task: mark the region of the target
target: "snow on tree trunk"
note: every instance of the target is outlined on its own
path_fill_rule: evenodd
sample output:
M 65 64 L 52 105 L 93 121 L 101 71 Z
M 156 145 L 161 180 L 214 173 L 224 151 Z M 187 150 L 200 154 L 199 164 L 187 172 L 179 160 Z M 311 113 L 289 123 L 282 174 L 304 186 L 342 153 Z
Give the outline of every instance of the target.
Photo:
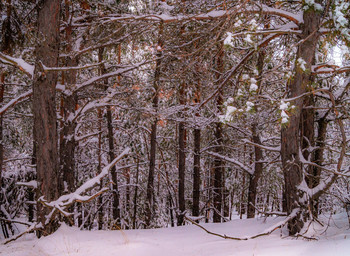
M 306 202 L 302 201 L 303 193 L 298 188 L 303 179 L 303 169 L 299 154 L 301 148 L 300 125 L 304 99 L 300 97 L 291 102 L 295 107 L 295 112 L 289 117 L 289 122 L 282 127 L 281 134 L 281 154 L 285 185 L 287 213 L 290 214 L 295 209 L 300 208 L 301 210 L 296 217 L 289 221 L 288 226 L 290 234 L 293 235 L 299 232 L 303 226 L 307 212 Z M 310 9 L 304 13 L 304 24 L 300 25 L 302 30 L 301 39 L 297 52 L 293 79 L 287 84 L 288 98 L 298 97 L 307 91 L 310 82 L 311 70 L 311 66 L 314 60 L 317 44 L 319 37 L 318 27 L 321 19 L 321 14 Z

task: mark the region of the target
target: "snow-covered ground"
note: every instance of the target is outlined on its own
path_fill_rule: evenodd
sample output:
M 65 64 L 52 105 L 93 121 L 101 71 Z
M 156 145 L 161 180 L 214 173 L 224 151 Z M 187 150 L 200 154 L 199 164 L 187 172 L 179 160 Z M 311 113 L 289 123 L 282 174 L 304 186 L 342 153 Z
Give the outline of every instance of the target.
M 307 235 L 316 237 L 319 241 L 307 241 L 301 238 L 296 239 L 284 236 L 279 229 L 268 236 L 258 238 L 253 240 L 243 241 L 226 240 L 215 236 L 210 235 L 194 225 L 188 225 L 181 227 L 146 230 L 106 231 L 84 231 L 64 225 L 53 235 L 39 239 L 30 234 L 19 240 L 6 245 L 0 245 L 0 256 L 108 256 L 202 256 L 226 256 L 253 255 L 258 256 L 265 255 L 272 256 L 276 255 L 281 256 L 314 255 L 341 256 L 350 255 L 350 232 L 346 214 L 340 214 L 327 218 L 323 217 L 323 221 L 331 225 L 327 228 L 317 224 L 311 226 Z M 227 223 L 217 224 L 203 224 L 203 226 L 211 231 L 232 236 L 239 237 L 258 234 L 282 219 L 271 217 L 266 220 L 262 219 L 236 220 Z

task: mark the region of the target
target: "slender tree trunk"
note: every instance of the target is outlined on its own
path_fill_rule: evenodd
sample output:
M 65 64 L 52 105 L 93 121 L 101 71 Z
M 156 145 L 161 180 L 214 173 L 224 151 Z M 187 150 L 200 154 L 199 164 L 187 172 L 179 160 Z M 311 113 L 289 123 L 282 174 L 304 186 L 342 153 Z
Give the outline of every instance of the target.
M 262 150 L 260 147 L 255 147 L 254 150 L 255 160 L 254 167 L 254 174 L 249 176 L 249 182 L 248 199 L 247 214 L 247 218 L 254 218 L 255 216 L 255 206 L 257 191 L 258 182 L 260 178 L 263 171 L 263 164 L 259 161 L 261 161 L 263 157 Z M 261 141 L 259 135 L 257 131 L 257 125 L 255 122 L 252 127 L 253 137 L 253 142 L 260 145 Z
M 113 219 L 116 225 L 120 227 L 121 223 L 120 206 L 119 194 L 118 181 L 118 177 L 117 173 L 116 168 L 114 165 L 111 170 L 111 175 L 113 184 L 112 185 L 113 200 L 112 213 Z M 108 144 L 109 148 L 108 153 L 110 162 L 114 160 L 115 156 L 114 149 L 114 137 L 112 111 L 111 106 L 107 106 L 106 109 L 107 128 L 108 132 Z M 100 48 L 98 54 L 99 62 L 103 62 L 103 58 L 104 48 Z M 106 73 L 106 69 L 103 63 L 100 67 L 100 74 L 102 75 Z M 104 82 L 105 90 L 109 89 L 108 88 L 108 82 L 107 78 Z M 120 63 L 120 59 L 118 62 Z
M 223 167 L 223 162 L 221 158 L 216 157 L 214 160 L 214 186 L 213 193 L 214 207 L 215 209 L 213 215 L 213 222 L 221 222 L 222 199 L 223 183 L 222 185 Z M 222 155 L 223 150 L 222 146 L 223 142 L 223 124 L 217 121 L 215 129 L 215 135 L 214 133 L 216 143 L 215 152 Z M 216 80 L 219 81 L 224 67 L 223 58 L 224 57 L 223 44 L 219 45 L 217 60 L 216 58 L 216 65 L 217 71 Z M 223 100 L 222 91 L 220 91 L 217 97 L 217 108 L 219 113 L 223 112 L 222 111 Z
M 69 193 L 75 190 L 75 145 L 76 147 L 75 136 L 76 122 L 71 120 L 69 117 L 75 113 L 75 109 L 77 104 L 77 98 L 76 93 L 72 92 L 72 94 L 62 94 L 61 105 L 61 114 L 64 121 L 62 123 L 60 141 L 60 163 L 61 173 L 59 183 L 59 193 Z M 77 71 L 72 70 L 65 72 L 62 76 L 65 80 L 64 82 L 67 86 L 67 88 L 70 88 L 76 84 Z M 71 53 L 72 47 L 72 28 L 70 25 L 66 27 L 65 31 L 66 43 L 67 41 L 66 50 L 68 56 Z M 78 62 L 77 58 L 67 57 L 65 63 L 67 67 L 77 66 Z M 68 0 L 65 0 L 65 15 L 67 20 L 69 16 L 69 7 L 70 5 Z M 68 25 L 70 23 L 66 20 Z M 73 206 L 69 209 L 72 210 Z
M 185 122 L 181 121 L 180 121 L 178 125 L 178 154 L 179 158 L 178 167 L 179 177 L 178 182 L 178 193 L 179 211 L 178 215 L 177 224 L 179 226 L 184 224 L 185 201 L 185 183 L 186 155 L 185 151 L 186 143 L 186 135 Z M 179 92 L 179 101 L 180 105 L 184 105 L 185 103 L 185 85 L 186 84 L 182 83 Z M 180 117 L 183 118 L 183 116 Z
M 193 204 L 192 215 L 195 216 L 199 216 L 200 212 L 199 213 L 200 193 L 200 184 L 201 180 L 200 173 L 200 150 L 201 130 L 199 129 L 194 129 L 194 164 L 193 185 Z
M 281 132 L 281 152 L 282 164 L 285 182 L 287 214 L 291 214 L 294 209 L 300 208 L 301 210 L 297 216 L 288 223 L 288 228 L 291 235 L 298 233 L 304 225 L 305 218 L 307 214 L 307 206 L 300 200 L 303 196 L 303 193 L 298 189 L 298 185 L 302 182 L 303 170 L 299 155 L 301 146 L 300 131 L 301 114 L 303 107 L 303 98 L 298 98 L 291 103 L 296 106 L 294 113 L 290 116 L 288 124 L 282 127 Z M 299 96 L 307 91 L 310 80 L 310 74 L 311 66 L 314 60 L 319 34 L 317 31 L 320 23 L 321 14 L 314 11 L 312 7 L 308 11 L 304 12 L 304 23 L 302 27 L 301 41 L 298 47 L 293 80 L 287 84 L 288 97 L 291 98 Z M 307 70 L 303 70 L 302 66 L 305 66 Z M 301 62 L 305 65 L 300 65 Z
M 242 188 L 240 202 L 240 219 L 242 219 L 244 214 L 245 214 L 244 200 L 245 194 L 246 173 L 244 172 L 241 174 L 243 175 Z
M 3 136 L 3 115 L 1 115 L 0 118 L 0 205 L 2 202 L 2 174 L 4 155 Z M 5 74 L 2 72 L 1 71 L 0 78 L 0 103 L 2 106 L 4 96 L 5 84 Z
M 102 112 L 100 108 L 98 110 L 98 127 L 99 131 L 98 140 L 98 148 L 97 152 L 98 156 L 98 165 L 97 169 L 99 174 L 102 170 Z M 103 228 L 103 198 L 104 197 L 100 196 L 98 198 L 98 230 L 102 230 Z M 102 182 L 100 185 L 100 189 L 102 189 Z
M 153 219 L 154 199 L 154 181 L 156 158 L 156 148 L 157 126 L 158 119 L 156 115 L 151 128 L 150 149 L 150 160 L 148 178 L 147 188 L 146 217 L 146 226 L 149 227 Z M 153 105 L 153 109 L 157 112 L 158 107 L 159 95 L 160 78 L 161 66 L 161 61 L 162 51 L 161 49 L 163 45 L 162 39 L 163 29 L 163 23 L 160 23 L 159 34 L 157 49 L 156 60 L 156 65 L 153 84 L 154 94 L 152 103 Z
M 136 229 L 136 225 L 137 211 L 137 202 L 138 192 L 139 176 L 139 157 L 137 157 L 136 161 L 137 161 L 136 178 L 135 190 L 134 195 L 134 200 L 133 198 L 134 205 L 133 222 L 133 229 Z
M 315 150 L 314 157 L 314 161 L 317 165 L 322 166 L 324 161 L 324 154 L 325 142 L 327 130 L 328 122 L 326 116 L 324 116 L 317 121 L 318 124 L 317 133 L 316 145 L 317 149 Z M 306 177 L 306 181 L 309 187 L 310 188 L 314 188 L 320 184 L 320 182 L 321 168 L 315 167 L 313 167 L 310 171 L 308 176 Z M 316 198 L 316 199 L 310 202 L 310 208 L 314 217 L 318 217 L 318 198 Z
M 33 222 L 34 220 L 34 207 L 35 193 L 35 189 L 33 188 L 28 188 L 27 198 L 30 203 L 28 205 L 28 220 L 29 222 Z M 30 169 L 28 176 L 27 177 L 27 181 L 35 180 L 36 179 L 34 171 L 35 170 L 34 168 L 36 164 L 36 147 L 34 147 L 34 142 L 33 144 L 33 149 L 31 163 L 33 167 L 31 171 Z

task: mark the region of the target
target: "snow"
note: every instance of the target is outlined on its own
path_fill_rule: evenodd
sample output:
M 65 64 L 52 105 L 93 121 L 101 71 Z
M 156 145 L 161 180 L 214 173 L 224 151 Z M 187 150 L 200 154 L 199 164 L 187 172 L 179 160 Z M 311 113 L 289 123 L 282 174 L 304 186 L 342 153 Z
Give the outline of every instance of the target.
M 67 255 L 74 256 L 95 256 L 99 255 L 108 256 L 122 255 L 135 256 L 179 256 L 234 256 L 249 256 L 253 255 L 266 256 L 292 256 L 307 255 L 328 256 L 332 255 L 343 256 L 349 255 L 350 249 L 348 224 L 346 214 L 342 213 L 332 216 L 321 216 L 322 222 L 327 223 L 329 218 L 330 228 L 324 227 L 313 223 L 306 235 L 310 237 L 318 238 L 318 241 L 307 241 L 301 238 L 297 239 L 286 237 L 279 228 L 270 235 L 247 241 L 237 241 L 221 238 L 208 234 L 195 225 L 188 225 L 181 227 L 142 230 L 104 231 L 81 231 L 77 228 L 62 225 L 57 232 L 50 236 L 39 239 L 35 238 L 33 234 L 28 234 L 19 240 L 6 245 L 0 245 L 0 256 L 63 256 Z M 277 226 L 283 221 L 285 217 L 270 217 L 266 219 L 237 219 L 229 222 L 216 224 L 200 224 L 211 231 L 229 236 L 242 237 L 258 234 Z
M 246 109 L 247 112 L 251 111 L 254 107 L 256 105 L 252 102 L 248 101 L 246 103 L 247 108 Z
M 313 0 L 305 0 L 305 4 L 307 4 L 302 8 L 306 11 L 310 8 L 314 8 L 316 12 L 317 11 L 323 11 L 323 9 L 322 5 L 318 4 L 320 3 L 315 3 L 315 1 Z
M 232 33 L 228 32 L 226 33 L 226 37 L 224 41 L 224 45 L 232 46 L 233 47 L 232 37 Z
M 33 181 L 25 182 L 17 182 L 16 185 L 21 186 L 26 186 L 34 188 L 37 188 L 38 187 L 37 182 L 36 180 L 31 180 Z
M 307 64 L 300 56 L 300 59 L 299 57 L 297 61 L 299 66 L 304 72 L 306 71 L 306 67 L 304 66 Z
M 32 78 L 34 73 L 34 65 L 31 65 L 22 59 L 20 58 L 15 58 L 7 55 L 0 52 L 0 61 L 6 64 L 17 66 L 17 67 L 28 75 Z

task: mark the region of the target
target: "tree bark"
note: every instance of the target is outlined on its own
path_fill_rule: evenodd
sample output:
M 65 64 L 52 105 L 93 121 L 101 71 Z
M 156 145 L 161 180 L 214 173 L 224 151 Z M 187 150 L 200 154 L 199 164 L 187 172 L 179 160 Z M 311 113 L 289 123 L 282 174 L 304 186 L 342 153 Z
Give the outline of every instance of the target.
M 260 178 L 263 171 L 263 164 L 259 161 L 261 161 L 263 157 L 262 150 L 261 148 L 256 146 L 254 149 L 255 160 L 254 167 L 254 174 L 249 176 L 249 182 L 248 197 L 247 214 L 247 218 L 254 218 L 255 216 L 255 206 L 257 191 L 258 182 Z M 253 142 L 260 145 L 261 143 L 260 137 L 257 131 L 257 125 L 255 122 L 252 127 L 253 137 Z
M 98 140 L 98 148 L 97 152 L 98 156 L 98 165 L 97 167 L 98 173 L 101 173 L 102 169 L 102 112 L 100 108 L 97 111 L 98 123 L 98 127 L 99 131 Z M 103 198 L 104 197 L 100 196 L 98 198 L 98 230 L 102 230 L 103 228 Z M 102 183 L 101 181 L 99 188 L 102 189 Z
M 57 72 L 51 72 L 45 73 L 41 68 L 40 63 L 48 67 L 58 67 L 59 43 L 59 34 L 60 0 L 43 0 L 38 5 L 38 22 L 37 45 L 35 50 L 36 56 L 36 60 L 34 73 L 33 94 L 34 132 L 34 138 L 37 155 L 37 182 L 38 180 L 37 198 L 43 197 L 44 200 L 51 201 L 57 198 L 58 194 L 58 153 L 57 146 L 58 140 L 57 135 L 56 98 Z M 38 231 L 38 236 L 49 234 L 56 230 L 57 226 L 55 222 L 46 223 L 46 217 L 49 213 L 49 209 L 38 203 L 38 221 L 42 223 L 43 227 L 43 231 Z
M 0 205 L 2 202 L 2 174 L 4 155 L 3 136 L 3 115 L 1 115 L 0 118 Z M 3 102 L 5 86 L 5 74 L 2 72 L 1 71 L 0 78 L 0 104 L 4 103 Z
M 298 98 L 291 103 L 296 106 L 294 113 L 290 116 L 288 124 L 282 127 L 281 132 L 281 154 L 283 171 L 284 175 L 286 194 L 286 199 L 287 213 L 289 214 L 295 209 L 299 208 L 301 210 L 297 216 L 288 222 L 288 228 L 291 235 L 298 233 L 304 225 L 305 217 L 307 210 L 305 203 L 301 200 L 303 193 L 298 189 L 298 185 L 302 182 L 303 174 L 302 164 L 299 155 L 301 145 L 300 130 L 301 115 L 303 107 L 304 98 Z M 316 12 L 311 8 L 303 14 L 304 24 L 300 26 L 302 30 L 301 41 L 298 47 L 293 79 L 287 84 L 288 96 L 290 98 L 299 96 L 306 92 L 310 81 L 311 66 L 313 62 L 319 36 L 318 29 L 320 22 L 321 14 Z M 305 63 L 306 70 L 301 69 L 300 61 L 304 61 Z
M 72 94 L 62 94 L 61 103 L 61 114 L 64 121 L 62 123 L 60 139 L 60 163 L 61 173 L 59 183 L 59 193 L 71 193 L 75 188 L 75 149 L 76 145 L 75 136 L 76 122 L 69 119 L 70 115 L 74 115 L 77 103 L 77 97 L 76 93 L 72 92 Z M 70 88 L 76 84 L 77 71 L 72 69 L 71 71 L 67 71 L 62 75 L 65 81 L 64 82 L 67 86 L 67 88 Z M 72 27 L 68 25 L 65 30 L 65 35 L 67 44 L 66 49 L 67 55 L 71 54 L 72 46 Z M 77 66 L 78 62 L 77 58 L 73 57 L 67 57 L 65 63 L 67 67 L 72 67 Z M 65 6 L 66 18 L 70 17 L 69 16 L 69 2 L 65 0 Z M 69 24 L 67 19 L 67 24 Z
M 179 211 L 177 221 L 177 225 L 179 226 L 184 224 L 185 201 L 185 179 L 186 159 L 185 148 L 186 134 L 185 123 L 182 121 L 180 121 L 178 127 L 178 153 L 179 157 L 178 168 L 179 175 L 178 184 L 178 193 Z M 185 85 L 183 82 L 182 84 L 179 91 L 179 101 L 180 105 L 184 105 L 185 103 Z
M 196 128 L 195 130 L 194 128 L 194 165 L 193 172 L 194 170 L 193 177 L 193 204 L 192 215 L 195 216 L 199 216 L 200 212 L 199 206 L 200 200 L 200 183 L 201 179 L 200 174 L 200 150 L 201 130 Z
M 213 222 L 221 222 L 222 197 L 223 187 L 222 181 L 223 171 L 223 162 L 221 158 L 216 157 L 214 160 L 214 184 L 213 195 L 214 205 Z M 215 140 L 215 153 L 222 155 L 223 147 L 222 149 L 223 139 L 223 125 L 221 122 L 217 122 L 215 128 L 215 134 L 214 132 Z M 215 77 L 217 81 L 220 81 L 221 73 L 222 75 L 224 65 L 223 60 L 224 52 L 223 48 L 223 44 L 218 45 L 218 55 L 216 58 L 216 64 L 217 72 Z M 220 91 L 217 97 L 217 109 L 220 114 L 222 111 L 223 100 L 222 91 Z
M 146 226 L 149 227 L 153 219 L 154 199 L 154 179 L 156 156 L 156 148 L 157 126 L 158 119 L 156 115 L 151 128 L 150 149 L 150 158 L 147 188 L 146 203 Z M 159 95 L 160 77 L 161 65 L 161 61 L 162 51 L 158 49 L 161 49 L 163 44 L 162 40 L 163 28 L 163 23 L 160 24 L 159 33 L 158 43 L 156 58 L 156 64 L 153 84 L 154 94 L 152 103 L 153 109 L 157 112 L 158 107 Z
M 314 155 L 314 162 L 321 167 L 324 161 L 324 154 L 325 142 L 327 130 L 328 122 L 326 116 L 324 116 L 317 121 L 318 125 L 317 131 L 316 148 Z M 320 184 L 320 182 L 321 168 L 314 166 L 313 167 L 309 172 L 307 178 L 306 176 L 306 181 L 308 185 L 309 188 L 314 188 Z M 310 208 L 312 213 L 314 217 L 318 217 L 318 198 L 315 199 L 310 201 Z

